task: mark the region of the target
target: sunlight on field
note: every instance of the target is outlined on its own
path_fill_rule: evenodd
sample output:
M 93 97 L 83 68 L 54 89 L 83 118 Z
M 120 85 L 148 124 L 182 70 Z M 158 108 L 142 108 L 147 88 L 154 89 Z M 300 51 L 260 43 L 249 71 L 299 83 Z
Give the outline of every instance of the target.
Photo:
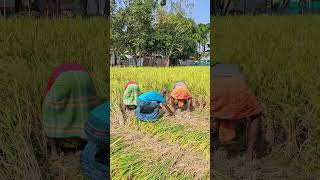
M 210 145 L 209 122 L 209 103 L 210 92 L 209 81 L 210 77 L 209 73 L 210 67 L 180 67 L 158 68 L 151 67 L 131 68 L 117 68 L 111 67 L 111 78 L 110 91 L 112 108 L 111 113 L 111 173 L 112 179 L 134 178 L 139 179 L 161 178 L 174 179 L 209 179 L 209 159 Z M 164 88 L 171 92 L 175 82 L 180 81 L 185 81 L 193 95 L 194 100 L 198 102 L 198 104 L 190 119 L 186 119 L 177 117 L 165 117 L 153 123 L 147 123 L 138 121 L 133 115 L 129 115 L 129 119 L 124 126 L 119 126 L 117 120 L 122 117 L 119 111 L 119 105 L 125 84 L 129 81 L 137 81 L 142 91 L 155 90 L 160 91 Z
M 130 81 L 135 81 L 139 83 L 140 91 L 145 92 L 151 90 L 161 91 L 164 87 L 169 91 L 171 91 L 173 87 L 175 82 L 180 81 L 184 81 L 192 92 L 193 96 L 196 98 L 209 103 L 210 91 L 210 70 L 209 66 L 207 67 L 178 67 L 160 68 L 150 67 L 132 68 L 128 67 L 124 68 L 120 68 L 112 67 L 110 74 L 110 90 L 111 102 L 114 106 L 114 103 L 119 102 L 123 92 L 125 84 Z

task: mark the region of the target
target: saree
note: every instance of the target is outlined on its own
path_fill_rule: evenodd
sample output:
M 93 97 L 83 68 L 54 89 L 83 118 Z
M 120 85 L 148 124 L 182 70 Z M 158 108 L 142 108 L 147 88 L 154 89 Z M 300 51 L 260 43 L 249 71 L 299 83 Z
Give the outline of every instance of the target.
M 97 107 L 90 112 L 89 120 L 86 124 L 85 131 L 88 138 L 88 142 L 80 156 L 81 166 L 82 171 L 85 175 L 91 179 L 98 179 L 96 180 L 108 179 L 109 173 L 109 167 L 108 163 L 109 155 L 110 151 L 108 141 L 109 143 L 110 117 L 110 106 L 109 102 L 107 102 Z
M 110 171 L 110 169 L 108 165 L 106 164 L 104 164 L 96 160 L 97 149 L 97 145 L 93 142 L 92 141 L 88 141 L 88 142 L 81 154 L 80 157 L 81 171 L 82 169 L 83 174 L 90 178 L 92 180 L 103 180 L 110 179 L 109 175 Z M 107 155 L 108 153 L 106 152 L 105 154 Z M 104 159 L 108 160 L 107 158 Z
M 138 101 L 137 107 L 135 111 L 135 116 L 136 114 L 137 119 L 144 121 L 154 121 L 158 119 L 160 114 L 160 103 L 156 101 Z
M 219 133 L 219 139 L 222 144 L 226 144 L 230 142 L 236 135 L 235 130 L 235 124 L 241 120 L 241 119 L 256 115 L 262 112 L 262 109 L 258 102 L 256 97 L 252 93 L 245 83 L 244 78 L 239 70 L 236 65 L 222 64 L 218 64 L 212 72 L 212 91 L 211 100 L 212 104 L 211 109 L 211 114 L 214 118 L 220 122 Z
M 192 98 L 192 94 L 191 93 L 184 84 L 176 85 L 178 84 L 176 84 L 170 95 L 171 95 L 171 97 L 177 100 L 178 100 L 178 107 L 180 108 L 184 106 L 184 101 L 188 99 Z
M 136 106 L 137 104 L 137 100 L 140 93 L 140 91 L 138 85 L 135 83 L 130 82 L 126 85 L 124 93 L 122 99 L 123 97 L 123 101 L 124 105 L 131 106 Z
M 46 93 L 42 107 L 42 114 L 44 130 L 49 138 L 86 138 L 84 131 L 85 122 L 88 120 L 90 110 L 97 105 L 98 98 L 97 100 L 96 91 L 92 79 L 82 66 L 73 64 L 65 64 L 67 65 L 62 65 L 56 68 L 50 77 L 48 83 Z
M 106 145 L 106 147 L 109 140 L 110 120 L 110 107 L 109 102 L 107 102 L 103 104 L 90 111 L 89 119 L 88 120 L 85 127 L 85 132 L 87 136 L 88 141 L 91 141 L 97 144 Z

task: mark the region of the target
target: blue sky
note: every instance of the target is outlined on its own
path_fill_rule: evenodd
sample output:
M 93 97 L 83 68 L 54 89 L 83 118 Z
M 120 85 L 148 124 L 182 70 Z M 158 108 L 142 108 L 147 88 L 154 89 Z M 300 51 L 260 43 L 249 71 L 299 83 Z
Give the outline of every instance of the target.
M 205 24 L 210 22 L 210 0 L 188 0 L 188 2 L 193 2 L 194 6 L 192 10 L 187 12 L 191 13 L 189 17 L 193 18 L 194 19 L 196 23 L 205 23 Z M 167 2 L 166 9 L 169 10 L 170 8 L 170 2 L 172 1 L 176 2 L 180 0 L 167 0 Z
M 192 17 L 196 22 L 197 23 L 209 23 L 210 21 L 210 0 L 194 0 L 194 7 L 191 13 L 192 13 Z

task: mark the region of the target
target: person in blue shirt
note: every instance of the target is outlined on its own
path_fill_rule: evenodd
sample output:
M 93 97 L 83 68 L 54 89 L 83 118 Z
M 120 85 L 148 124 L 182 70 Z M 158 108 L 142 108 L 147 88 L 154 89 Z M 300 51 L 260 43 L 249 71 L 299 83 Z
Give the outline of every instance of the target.
M 143 121 L 154 121 L 162 117 L 162 115 L 166 112 L 161 108 L 164 107 L 171 117 L 172 116 L 174 115 L 173 111 L 168 107 L 165 97 L 168 91 L 164 90 L 160 93 L 156 91 L 152 90 L 142 94 L 138 97 L 137 103 L 137 107 L 135 111 L 136 118 Z
M 90 179 L 97 180 L 101 180 L 110 179 L 110 170 L 109 157 L 110 153 L 109 144 L 110 138 L 109 134 L 110 126 L 110 105 L 109 100 L 103 104 L 90 111 L 89 119 L 86 123 L 85 127 L 85 131 L 87 142 L 87 144 L 81 153 L 80 159 L 82 172 L 86 176 Z

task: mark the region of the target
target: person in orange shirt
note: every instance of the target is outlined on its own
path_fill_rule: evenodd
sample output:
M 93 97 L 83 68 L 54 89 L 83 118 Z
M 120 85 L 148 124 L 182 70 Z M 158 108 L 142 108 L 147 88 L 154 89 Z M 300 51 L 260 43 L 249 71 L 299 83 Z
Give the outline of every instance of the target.
M 191 93 L 184 82 L 178 82 L 176 83 L 175 83 L 174 87 L 169 97 L 169 100 L 171 107 L 174 111 L 174 112 L 178 109 L 185 110 L 190 113 L 192 108 L 192 95 Z
M 211 72 L 211 113 L 211 117 L 214 122 L 217 129 L 218 139 L 218 144 L 229 144 L 236 136 L 235 126 L 239 122 L 244 122 L 246 125 L 246 155 L 248 159 L 252 159 L 253 157 L 258 135 L 259 126 L 262 109 L 257 99 L 248 87 L 242 74 L 237 65 L 231 64 L 216 64 Z

